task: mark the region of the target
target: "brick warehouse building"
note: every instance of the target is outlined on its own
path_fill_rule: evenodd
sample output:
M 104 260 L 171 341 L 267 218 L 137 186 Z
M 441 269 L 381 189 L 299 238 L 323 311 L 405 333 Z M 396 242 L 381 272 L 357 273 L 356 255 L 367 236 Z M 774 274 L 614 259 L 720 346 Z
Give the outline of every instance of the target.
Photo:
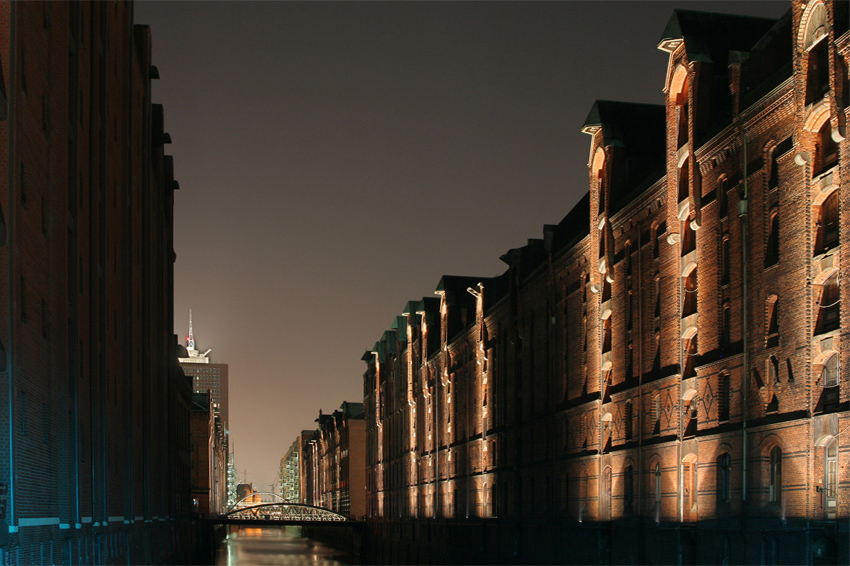
M 672 14 L 658 46 L 669 58 L 662 106 L 597 101 L 582 128 L 590 140 L 588 192 L 559 225 L 545 226 L 543 238 L 501 256 L 509 268 L 497 278 L 443 276 L 434 297 L 410 302 L 365 357 L 364 396 L 367 436 L 367 513 L 375 560 L 383 562 L 656 563 L 848 563 L 850 502 L 850 386 L 840 369 L 850 367 L 848 275 L 842 246 L 850 241 L 848 141 L 850 32 L 848 2 L 792 0 L 788 14 L 776 20 L 683 11 Z
M 173 268 L 172 217 L 174 181 L 172 159 L 164 154 L 163 110 L 151 102 L 151 79 L 158 75 L 151 65 L 151 39 L 148 27 L 134 25 L 132 3 L 46 2 L 0 2 L 0 63 L 3 79 L 0 100 L 0 221 L 0 282 L 3 316 L 0 326 L 0 398 L 4 417 L 0 422 L 0 553 L 3 563 L 169 563 L 186 561 L 189 547 L 184 537 L 190 511 L 188 434 L 191 385 L 177 366 L 173 320 Z
M 304 486 L 300 502 L 330 510 L 336 513 L 354 518 L 362 518 L 365 514 L 365 494 L 364 485 L 365 465 L 364 450 L 366 445 L 364 412 L 362 403 L 343 402 L 339 409 L 325 415 L 320 411 L 316 421 L 319 427 L 313 431 L 303 431 L 295 441 L 301 443 L 301 456 L 298 462 L 299 483 Z

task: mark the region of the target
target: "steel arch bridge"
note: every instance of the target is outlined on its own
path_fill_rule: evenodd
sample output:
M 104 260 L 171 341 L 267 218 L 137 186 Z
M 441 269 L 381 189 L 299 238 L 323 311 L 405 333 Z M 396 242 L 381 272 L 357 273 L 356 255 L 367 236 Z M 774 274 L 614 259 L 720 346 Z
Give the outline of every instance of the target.
M 271 502 L 238 507 L 224 514 L 222 518 L 228 521 L 269 521 L 293 523 L 332 522 L 347 522 L 352 521 L 347 517 L 323 508 L 305 504 L 282 502 Z

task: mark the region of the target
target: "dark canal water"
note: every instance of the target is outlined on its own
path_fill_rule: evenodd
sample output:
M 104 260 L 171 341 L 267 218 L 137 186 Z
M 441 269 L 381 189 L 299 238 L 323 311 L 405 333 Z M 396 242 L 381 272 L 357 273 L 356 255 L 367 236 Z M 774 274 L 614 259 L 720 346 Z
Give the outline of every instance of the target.
M 301 536 L 301 527 L 240 527 L 232 526 L 227 537 L 216 552 L 216 566 L 254 566 L 277 565 L 299 565 L 303 564 L 320 565 L 349 565 L 360 564 L 357 557 L 334 549 L 322 543 Z

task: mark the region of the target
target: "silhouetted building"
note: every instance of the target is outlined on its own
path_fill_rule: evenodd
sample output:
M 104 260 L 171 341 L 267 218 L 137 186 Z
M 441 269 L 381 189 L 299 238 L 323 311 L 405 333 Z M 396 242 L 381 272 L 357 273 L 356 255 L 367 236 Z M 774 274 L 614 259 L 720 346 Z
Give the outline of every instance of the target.
M 225 429 L 229 430 L 228 364 L 218 363 L 212 363 L 210 356 L 211 349 L 201 352 L 195 348 L 195 342 L 190 311 L 189 331 L 186 349 L 180 348 L 179 363 L 185 374 L 192 379 L 194 393 L 209 393 L 213 409 L 219 414 Z
M 227 501 L 227 456 L 224 429 L 220 419 L 212 406 L 209 393 L 193 393 L 191 411 L 192 480 L 192 502 L 194 512 L 203 515 L 222 513 L 226 511 Z
M 171 157 L 164 154 L 163 109 L 151 103 L 151 79 L 158 75 L 151 63 L 151 41 L 149 28 L 133 24 L 131 3 L 0 2 L 0 157 L 0 250 L 3 323 L 0 327 L 0 387 L 4 418 L 0 427 L 0 491 L 6 498 L 0 509 L 0 554 L 7 563 L 185 563 L 192 546 L 185 541 L 190 512 L 189 451 L 190 384 L 177 366 L 173 330 L 173 191 L 177 189 Z
M 408 560 L 410 544 L 420 552 L 415 559 L 458 562 L 689 563 L 842 563 L 849 562 L 850 473 L 850 385 L 840 370 L 850 362 L 847 344 L 849 271 L 842 251 L 850 237 L 847 120 L 850 111 L 848 2 L 794 0 L 784 18 L 774 20 L 676 10 L 658 46 L 670 56 L 661 107 L 599 100 L 581 130 L 590 136 L 589 192 L 559 225 L 544 227 L 544 237 L 502 256 L 509 269 L 499 277 L 442 277 L 435 298 L 411 302 L 363 360 L 367 432 L 367 512 L 388 561 Z M 464 531 L 474 535 L 476 544 L 454 544 Z

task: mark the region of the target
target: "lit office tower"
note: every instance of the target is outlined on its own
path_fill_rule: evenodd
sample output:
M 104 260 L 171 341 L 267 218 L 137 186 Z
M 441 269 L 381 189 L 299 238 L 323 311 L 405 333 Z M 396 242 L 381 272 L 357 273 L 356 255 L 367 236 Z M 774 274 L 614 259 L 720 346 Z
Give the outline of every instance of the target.
M 191 377 L 193 384 L 193 393 L 210 393 L 210 399 L 213 404 L 213 409 L 217 411 L 226 429 L 229 429 L 228 410 L 228 364 L 212 363 L 209 355 L 212 349 L 202 352 L 196 349 L 192 325 L 192 318 L 190 309 L 189 320 L 189 332 L 185 351 L 186 356 L 178 358 L 179 364 L 186 375 Z

